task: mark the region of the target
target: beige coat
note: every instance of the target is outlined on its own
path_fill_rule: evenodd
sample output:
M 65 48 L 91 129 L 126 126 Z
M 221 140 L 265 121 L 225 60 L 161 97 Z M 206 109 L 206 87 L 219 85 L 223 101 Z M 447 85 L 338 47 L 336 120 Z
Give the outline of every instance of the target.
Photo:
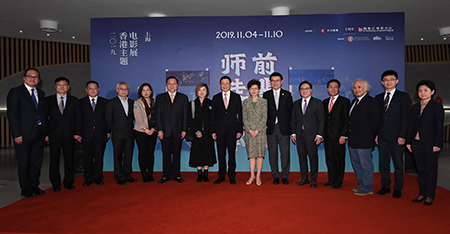
M 259 97 L 257 102 L 255 108 L 253 108 L 251 97 L 244 100 L 243 107 L 243 121 L 245 132 L 245 140 L 248 158 L 259 157 L 263 157 L 264 159 L 266 146 L 267 112 L 267 100 L 261 97 Z M 256 137 L 252 137 L 248 132 L 250 130 L 258 130 L 259 132 Z
M 133 108 L 135 120 L 134 130 L 141 132 L 145 132 L 144 129 L 145 128 L 149 128 L 148 124 L 147 115 L 145 110 L 145 106 L 142 100 L 141 99 L 137 99 L 134 103 L 134 107 Z

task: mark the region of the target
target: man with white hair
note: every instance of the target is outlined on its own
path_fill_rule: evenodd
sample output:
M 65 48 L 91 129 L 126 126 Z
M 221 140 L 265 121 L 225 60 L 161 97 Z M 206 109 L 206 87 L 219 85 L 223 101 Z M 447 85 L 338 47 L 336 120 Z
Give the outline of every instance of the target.
M 362 79 L 358 79 L 353 82 L 352 87 L 354 93 L 356 97 L 352 102 L 349 115 L 349 122 L 348 126 L 349 130 L 348 135 L 348 141 L 349 149 L 352 165 L 356 175 L 357 182 L 359 187 L 352 189 L 355 191 L 355 195 L 366 195 L 373 194 L 373 182 L 374 166 L 372 160 L 372 152 L 375 146 L 375 138 L 378 133 L 381 121 L 380 118 L 378 103 L 375 98 L 368 95 L 371 87 L 367 80 Z

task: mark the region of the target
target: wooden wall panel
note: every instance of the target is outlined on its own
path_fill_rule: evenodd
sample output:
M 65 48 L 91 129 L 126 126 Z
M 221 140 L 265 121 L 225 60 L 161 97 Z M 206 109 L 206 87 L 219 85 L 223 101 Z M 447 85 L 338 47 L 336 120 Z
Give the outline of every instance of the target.
M 441 44 L 439 45 L 409 45 L 405 47 L 405 63 L 450 63 L 450 44 Z

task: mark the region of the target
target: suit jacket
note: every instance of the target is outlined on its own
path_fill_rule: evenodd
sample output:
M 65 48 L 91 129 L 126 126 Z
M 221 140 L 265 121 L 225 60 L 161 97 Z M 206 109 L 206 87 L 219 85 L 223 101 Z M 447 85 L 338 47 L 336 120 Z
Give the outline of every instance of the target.
M 263 97 L 267 100 L 268 104 L 267 132 L 267 134 L 273 134 L 274 130 L 276 117 L 278 117 L 278 124 L 280 131 L 282 135 L 291 135 L 291 129 L 290 122 L 292 114 L 293 99 L 291 94 L 288 90 L 280 89 L 278 111 L 276 108 L 274 96 L 274 90 L 269 90 L 263 93 Z
M 133 105 L 134 101 L 129 98 L 127 99 L 128 105 L 128 117 L 126 114 L 122 105 L 121 101 L 118 96 L 117 97 L 110 99 L 107 105 L 105 114 L 107 126 L 111 130 L 112 134 L 112 139 L 123 139 L 131 137 L 132 139 L 134 134 L 133 129 L 133 119 L 134 121 Z
M 378 133 L 380 126 L 381 121 L 380 120 L 379 106 L 377 101 L 372 97 L 366 94 L 358 104 L 353 109 L 349 117 L 349 122 L 348 126 L 349 130 L 348 135 L 348 143 L 350 147 L 355 148 L 360 148 L 364 149 L 373 148 L 375 145 L 375 138 Z M 356 97 L 352 102 L 350 109 L 356 101 Z
M 433 145 L 441 148 L 443 147 L 444 119 L 444 110 L 442 105 L 433 100 L 430 100 L 424 109 L 421 116 L 420 113 L 420 102 L 413 105 L 411 111 L 409 118 L 407 138 L 406 139 L 406 143 L 409 144 L 415 139 L 417 132 L 419 132 L 420 141 L 426 143 L 433 144 Z
M 110 131 L 106 123 L 106 107 L 108 103 L 108 100 L 99 96 L 98 95 L 95 111 L 93 111 L 91 102 L 91 98 L 88 96 L 79 100 L 82 116 L 82 142 L 90 142 L 94 140 L 105 142 L 108 140 L 107 135 Z
M 140 132 L 145 133 L 144 128 L 152 129 L 153 128 L 157 129 L 156 128 L 155 118 L 154 113 L 154 103 L 153 106 L 149 106 L 151 118 L 150 121 L 150 125 L 149 123 L 145 105 L 142 99 L 140 98 L 134 102 L 134 113 L 135 121 L 134 130 Z
M 226 110 L 225 108 L 221 91 L 213 97 L 212 104 L 211 123 L 212 133 L 216 133 L 218 135 L 223 135 L 234 136 L 238 133 L 243 133 L 242 110 L 242 102 L 240 97 L 241 96 L 231 91 L 230 92 L 229 104 Z
M 329 139 L 334 141 L 339 140 L 340 136 L 348 137 L 348 121 L 350 106 L 350 100 L 347 98 L 339 95 L 334 104 L 330 113 L 329 114 L 328 108 L 329 110 L 329 105 L 330 97 L 323 100 L 323 104 L 326 122 L 325 120 L 325 130 L 324 139 Z
M 323 108 L 322 103 L 318 98 L 311 97 L 308 104 L 305 114 L 303 114 L 302 109 L 302 98 L 294 102 L 291 120 L 291 125 L 292 133 L 296 134 L 297 138 L 304 136 L 308 140 L 314 140 L 317 134 L 318 135 L 324 136 L 325 116 Z M 302 125 L 304 128 L 303 130 Z
M 58 142 L 64 139 L 69 141 L 74 139 L 73 135 L 81 135 L 82 127 L 82 120 L 79 102 L 77 98 L 73 96 L 67 94 L 66 101 L 63 114 L 61 114 L 58 106 L 57 95 L 55 94 L 45 98 L 47 106 L 48 123 L 46 132 L 50 142 Z
M 41 90 L 36 88 L 38 95 L 38 109 L 36 109 L 35 105 L 31 96 L 24 84 L 19 86 L 11 89 L 8 94 L 7 99 L 7 115 L 10 128 L 12 132 L 12 137 L 15 138 L 22 136 L 23 141 L 26 142 L 33 139 L 37 129 L 38 124 L 38 116 L 41 120 L 41 125 L 44 132 L 43 138 L 45 136 L 45 132 L 47 121 L 46 107 L 45 98 L 45 93 Z
M 155 106 L 155 113 L 156 131 L 163 131 L 165 137 L 175 136 L 176 138 L 181 137 L 181 132 L 187 132 L 188 120 L 187 114 L 188 114 L 187 107 L 188 109 L 188 99 L 186 95 L 179 92 L 176 93 L 173 103 L 171 101 L 169 93 L 165 91 L 165 93 L 160 94 L 156 97 Z
M 385 92 L 379 94 L 375 97 L 379 104 L 381 117 L 381 126 L 378 135 L 379 140 L 397 141 L 399 137 L 406 139 L 410 107 L 410 98 L 408 94 L 398 90 L 397 89 L 392 97 L 387 111 L 384 110 L 384 98 Z

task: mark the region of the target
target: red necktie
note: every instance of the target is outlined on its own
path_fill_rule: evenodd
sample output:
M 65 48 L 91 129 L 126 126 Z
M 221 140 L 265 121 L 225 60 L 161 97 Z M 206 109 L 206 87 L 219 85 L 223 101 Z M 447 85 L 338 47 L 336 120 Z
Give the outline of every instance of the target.
M 331 111 L 333 106 L 333 102 L 334 98 L 333 96 L 332 98 L 329 105 L 329 114 Z

